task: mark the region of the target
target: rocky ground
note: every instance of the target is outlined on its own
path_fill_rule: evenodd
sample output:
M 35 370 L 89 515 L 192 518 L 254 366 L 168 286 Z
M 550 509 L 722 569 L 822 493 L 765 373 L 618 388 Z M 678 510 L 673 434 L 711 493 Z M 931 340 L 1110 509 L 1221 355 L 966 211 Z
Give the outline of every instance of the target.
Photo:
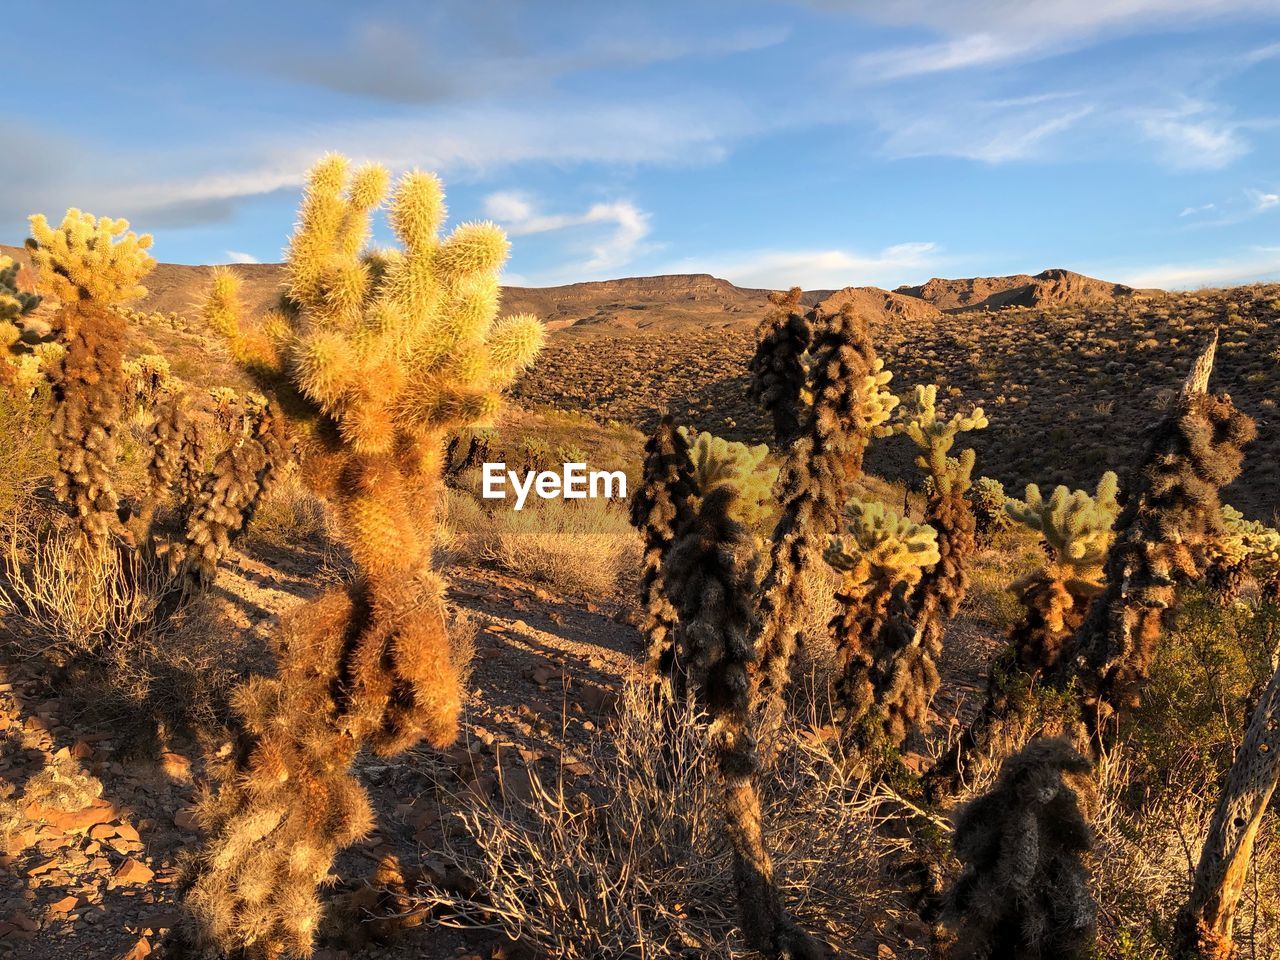
M 178 736 L 157 754 L 138 751 L 120 725 L 86 725 L 74 691 L 56 692 L 40 659 L 0 660 L 0 959 L 13 960 L 142 958 L 159 952 L 165 933 L 180 918 L 175 896 L 180 854 L 198 842 L 191 812 L 203 771 L 201 746 Z M 360 772 L 378 808 L 378 830 L 339 859 L 336 898 L 356 908 L 355 916 L 384 905 L 373 885 L 391 864 L 443 886 L 467 883 L 439 854 L 445 821 L 461 794 L 497 803 L 529 796 L 531 770 L 547 783 L 563 772 L 572 787 L 590 788 L 590 746 L 608 724 L 620 684 L 636 667 L 640 641 L 627 606 L 617 600 L 571 601 L 486 568 L 455 569 L 450 595 L 464 630 L 476 630 L 472 693 L 458 746 L 442 755 L 423 749 L 391 760 L 363 757 Z M 243 644 L 269 636 L 280 614 L 318 591 L 325 559 L 321 547 L 241 555 L 228 564 L 216 588 L 236 611 Z M 446 958 L 515 958 L 528 955 L 496 933 L 450 930 L 426 925 L 402 929 L 380 944 L 383 926 L 352 921 L 317 953 L 319 960 L 385 957 Z M 961 617 L 953 631 L 945 687 L 934 706 L 941 731 L 971 704 L 995 640 L 974 619 Z M 915 956 L 902 939 L 868 931 L 868 956 Z

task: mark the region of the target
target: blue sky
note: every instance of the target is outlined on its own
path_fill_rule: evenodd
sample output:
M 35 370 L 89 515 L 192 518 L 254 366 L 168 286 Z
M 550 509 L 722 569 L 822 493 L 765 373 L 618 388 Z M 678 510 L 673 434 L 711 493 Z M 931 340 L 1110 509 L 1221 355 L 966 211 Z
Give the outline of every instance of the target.
M 278 259 L 289 234 L 305 169 L 326 149 L 444 176 L 453 219 L 497 219 L 513 238 L 507 282 L 539 285 L 655 273 L 709 272 L 752 287 L 894 285 L 943 276 L 1029 272 L 1056 265 L 1139 285 L 1185 287 L 1280 278 L 1280 0 L 834 0 L 610 3 L 479 0 L 386 3 L 31 0 L 5 10 L 7 98 L 0 108 L 0 240 L 19 241 L 29 212 L 61 213 L 68 205 L 120 217 L 155 235 L 159 259 L 190 263 Z

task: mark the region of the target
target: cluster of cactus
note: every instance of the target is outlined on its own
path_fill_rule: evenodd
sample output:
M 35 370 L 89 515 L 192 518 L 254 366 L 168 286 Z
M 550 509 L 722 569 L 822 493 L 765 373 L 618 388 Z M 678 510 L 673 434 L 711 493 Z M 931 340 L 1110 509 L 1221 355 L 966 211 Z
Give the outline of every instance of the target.
M 964 805 L 956 816 L 953 849 L 963 868 L 948 895 L 939 944 L 948 960 L 987 960 L 991 958 L 1037 958 L 1041 960 L 1084 960 L 1092 955 L 1096 931 L 1096 909 L 1088 885 L 1089 874 L 1084 859 L 1094 846 L 1089 822 L 1097 813 L 1097 795 L 1091 764 L 1064 739 L 1036 739 L 1004 762 L 995 785 L 986 793 Z
M 1280 532 L 1258 521 L 1248 520 L 1234 507 L 1224 504 L 1222 508 L 1223 531 L 1207 544 L 1208 577 L 1225 603 L 1238 597 L 1246 577 L 1253 576 L 1267 596 L 1273 598 L 1280 594 Z
M 836 680 L 836 703 L 843 714 L 840 718 L 847 731 L 862 721 L 875 707 L 875 695 L 883 680 L 877 673 L 883 665 L 885 651 L 878 649 L 892 605 L 900 608 L 906 595 L 919 583 L 924 572 L 939 562 L 937 532 L 930 526 L 915 523 L 878 503 L 852 499 L 846 504 L 841 533 L 832 537 L 824 554 L 827 563 L 841 573 L 841 584 L 835 596 L 840 608 L 830 626 L 835 639 L 838 676 Z
M 680 432 L 685 442 L 692 467 L 694 488 L 700 497 L 721 485 L 730 485 L 736 492 L 734 508 L 738 513 L 736 518 L 754 532 L 761 527 L 769 511 L 773 488 L 778 477 L 778 469 L 767 463 L 769 450 L 766 444 L 751 446 L 717 437 L 712 434 L 681 427 Z
M 1001 531 L 1008 528 L 1010 521 L 1006 508 L 1008 500 L 1003 485 L 998 480 L 981 475 L 971 486 L 967 494 L 975 521 L 975 537 L 979 546 L 988 547 Z
M 1056 668 L 1068 638 L 1080 627 L 1091 601 L 1102 589 L 1103 566 L 1113 539 L 1112 527 L 1119 512 L 1117 475 L 1109 470 L 1100 480 L 1093 495 L 1059 485 L 1046 502 L 1035 484 L 1027 485 L 1024 501 L 1010 500 L 1007 509 L 1009 517 L 1041 534 L 1049 561 L 1044 567 L 1015 582 L 1010 588 L 1028 612 L 1015 628 L 1011 637 L 1019 668 L 1033 673 Z
M 935 386 L 917 386 L 893 431 L 909 437 L 920 451 L 915 461 L 928 481 L 925 520 L 936 534 L 938 560 L 926 569 L 910 590 L 901 592 L 873 636 L 842 637 L 837 632 L 846 621 L 836 618 L 837 645 L 862 650 L 862 656 L 873 664 L 869 672 L 871 710 L 859 707 L 848 714 L 861 722 L 856 733 L 864 749 L 899 746 L 911 730 L 922 727 L 927 720 L 928 706 L 940 683 L 937 665 L 946 623 L 957 614 L 968 588 L 967 563 L 976 549 L 974 514 L 967 496 L 975 462 L 974 450 L 967 448 L 956 458 L 950 454 L 960 434 L 984 428 L 989 424 L 981 408 L 941 420 L 938 415 Z
M 123 366 L 126 409 L 133 411 L 148 411 L 156 409 L 162 401 L 173 395 L 180 387 L 180 383 L 172 373 L 167 358 L 158 354 L 145 354 L 124 362 Z
M 731 847 L 742 928 L 751 946 L 771 958 L 820 956 L 819 947 L 789 918 L 776 884 L 761 821 L 758 742 L 771 736 L 780 722 L 806 584 L 860 470 L 867 441 L 888 417 L 893 404 L 882 396 L 889 378 L 877 361 L 863 321 L 847 306 L 837 312 L 801 309 L 799 290 L 774 298 L 775 308 L 763 325 L 752 369 L 752 391 L 773 418 L 782 465 L 777 474 L 764 464 L 766 451 L 675 428 L 665 417 L 647 445 L 643 487 L 633 504 L 633 522 L 644 534 L 646 627 L 655 682 L 678 693 L 685 686 L 708 707 L 724 788 L 726 834 Z M 775 488 L 778 516 L 768 537 L 756 538 L 747 523 L 762 521 L 768 489 Z M 756 567 L 762 561 L 765 569 L 757 584 Z
M 436 177 L 416 171 L 405 175 L 392 192 L 389 220 L 404 249 L 362 254 L 373 209 L 384 199 L 389 179 L 385 169 L 370 165 L 350 173 L 346 159 L 330 154 L 313 169 L 288 255 L 288 290 L 283 310 L 248 331 L 233 314 L 220 325 L 237 359 L 279 395 L 286 410 L 309 428 L 303 475 L 335 502 L 359 577 L 343 592 L 327 596 L 305 611 L 279 646 L 280 679 L 255 682 L 267 694 L 247 717 L 233 760 L 206 808 L 207 847 L 190 862 L 185 884 L 195 921 L 189 940 L 227 950 L 308 952 L 319 908 L 314 891 L 337 851 L 367 828 L 367 804 L 348 767 L 362 744 L 389 756 L 424 740 L 439 748 L 453 742 L 461 709 L 460 668 L 446 632 L 443 583 L 430 564 L 436 499 L 441 491 L 444 443 L 450 430 L 484 424 L 497 412 L 502 391 L 535 357 L 543 338 L 542 324 L 527 315 L 497 320 L 499 271 L 507 253 L 507 239 L 493 224 L 464 224 L 442 241 L 436 237 L 444 216 L 443 192 Z M 265 876 L 258 899 L 244 898 L 240 876 Z M 299 858 L 299 837 L 305 824 L 324 841 L 309 840 Z
M 1223 525 L 1219 491 L 1240 473 L 1245 447 L 1257 433 L 1254 421 L 1236 409 L 1228 394 L 1211 394 L 1207 388 L 1216 346 L 1216 336 L 1198 360 L 1170 410 L 1150 433 L 1143 453 L 1126 486 L 1128 498 L 1115 523 L 1115 538 L 1104 565 L 1106 588 L 1093 602 L 1088 615 L 1071 642 L 1070 656 L 1063 657 L 1059 680 L 1065 683 L 1078 676 L 1082 686 L 1084 715 L 1097 741 L 1110 717 L 1137 705 L 1163 628 L 1166 610 L 1175 602 L 1179 583 L 1204 575 L 1211 543 L 1222 534 Z
M 55 410 L 51 430 L 58 464 L 57 493 L 74 511 L 86 540 L 93 547 L 103 547 L 113 533 L 119 532 L 118 497 L 113 478 L 117 453 L 117 435 L 122 417 L 125 381 L 123 362 L 124 319 L 112 308 L 146 293 L 140 282 L 156 263 L 147 252 L 152 238 L 133 234 L 125 220 L 100 219 L 73 209 L 56 228 L 39 214 L 30 218 L 32 236 L 26 243 L 41 292 L 57 299 L 61 304 L 53 323 L 65 350 L 54 374 Z

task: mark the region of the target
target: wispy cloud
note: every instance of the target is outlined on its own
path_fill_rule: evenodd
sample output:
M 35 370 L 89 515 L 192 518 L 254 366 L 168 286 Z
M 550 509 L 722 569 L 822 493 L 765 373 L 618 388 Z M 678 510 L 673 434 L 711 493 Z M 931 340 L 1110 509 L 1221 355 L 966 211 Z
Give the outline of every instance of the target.
M 1250 151 L 1250 143 L 1241 136 L 1239 125 L 1217 116 L 1210 105 L 1199 102 L 1190 102 L 1176 108 L 1149 112 L 1138 117 L 1140 132 L 1160 148 L 1163 160 L 1174 168 L 1188 170 L 1212 170 L 1224 168 Z
M 276 49 L 239 51 L 236 56 L 263 71 L 333 91 L 397 103 L 439 104 L 529 92 L 568 75 L 604 69 L 615 71 L 687 59 L 711 59 L 768 48 L 786 40 L 789 30 L 779 25 L 704 32 L 665 33 L 646 22 L 623 22 L 609 10 L 576 12 L 573 35 L 559 44 L 530 47 L 521 39 L 524 34 L 517 5 L 496 5 L 481 17 L 456 9 L 449 17 L 449 42 L 440 42 L 440 24 L 415 22 L 416 18 L 368 17 L 351 26 L 339 43 L 321 47 L 295 42 L 286 53 Z
M 604 271 L 615 270 L 631 262 L 640 250 L 642 242 L 650 233 L 650 214 L 629 201 L 619 201 L 595 203 L 580 213 L 547 214 L 538 212 L 531 198 L 519 192 L 497 192 L 485 198 L 484 207 L 486 214 L 503 225 L 511 236 L 525 236 L 598 227 L 604 225 L 613 228 L 607 235 L 580 242 L 577 246 L 585 253 L 585 259 L 578 259 L 560 271 L 577 279 L 589 278 Z
M 1190 289 L 1209 286 L 1224 286 L 1256 282 L 1280 281 L 1280 247 L 1255 247 L 1236 257 L 1186 263 L 1169 263 L 1111 271 L 1120 281 L 1136 287 L 1155 287 L 1165 289 Z
M 755 250 L 711 259 L 688 258 L 669 264 L 660 271 L 666 273 L 706 272 L 728 280 L 740 286 L 773 289 L 784 289 L 796 285 L 809 289 L 836 289 L 851 285 L 891 287 L 918 281 L 925 274 L 936 270 L 946 262 L 938 245 L 932 242 L 909 242 L 892 245 L 872 254 L 840 249 Z
M 1216 209 L 1218 205 L 1211 202 L 1200 205 L 1186 207 L 1178 214 L 1179 218 L 1183 218 L 1196 216 L 1207 213 Z
M 261 262 L 258 258 L 251 254 L 245 252 L 233 250 L 226 250 L 225 255 L 228 262 L 236 264 L 257 264 Z
M 1255 211 L 1261 212 L 1275 208 L 1280 206 L 1280 193 L 1263 191 L 1250 189 L 1245 191 L 1246 195 L 1252 203 Z
M 1248 15 L 1274 16 L 1277 11 L 1271 0 L 1109 0 L 1105 3 L 1076 0 L 1025 0 L 1019 4 L 1001 0 L 904 0 L 890 4 L 875 0 L 809 0 L 815 7 L 845 11 L 895 26 L 926 29 L 943 39 L 891 48 L 856 58 L 853 70 L 866 81 L 886 81 L 969 68 L 988 67 L 1051 56 L 1130 33 L 1174 30 L 1211 19 Z
M 36 155 L 21 161 L 22 207 L 37 200 L 50 207 L 75 205 L 145 221 L 147 226 L 181 226 L 227 220 L 241 201 L 302 185 L 306 171 L 325 151 L 338 150 L 358 160 L 377 160 L 396 170 L 422 166 L 454 179 L 476 179 L 520 164 L 641 166 L 706 164 L 724 159 L 732 142 L 757 128 L 761 121 L 733 102 L 687 99 L 681 102 L 556 103 L 537 108 L 486 106 L 431 111 L 423 116 L 389 118 L 328 125 L 321 129 L 295 126 L 266 135 L 249 136 L 226 153 L 151 150 L 131 152 L 83 142 L 58 155 L 79 160 L 43 166 Z M 0 202 L 0 220 L 16 217 L 15 199 Z M 0 158 L 0 171 L 19 160 Z
M 881 152 L 890 157 L 951 156 L 995 164 L 1042 156 L 1053 137 L 1073 127 L 1094 112 L 1095 107 L 1088 103 L 1055 103 L 1060 97 L 1032 97 L 1021 101 L 998 101 L 952 102 L 921 113 L 895 110 L 881 112 L 880 124 L 885 136 Z

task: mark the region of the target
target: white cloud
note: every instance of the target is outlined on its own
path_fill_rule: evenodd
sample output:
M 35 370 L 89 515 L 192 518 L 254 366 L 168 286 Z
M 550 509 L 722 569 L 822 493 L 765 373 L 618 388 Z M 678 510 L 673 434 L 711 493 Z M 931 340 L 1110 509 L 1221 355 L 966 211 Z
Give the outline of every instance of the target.
M 1198 206 L 1190 206 L 1183 209 L 1178 216 L 1182 218 L 1194 216 L 1216 209 L 1216 203 L 1206 203 Z
M 1280 280 L 1280 247 L 1258 247 L 1236 258 L 1187 263 L 1169 263 L 1108 272 L 1104 268 L 1092 271 L 1092 275 L 1115 275 L 1119 281 L 1137 287 L 1153 287 L 1165 289 L 1190 289 L 1209 286 L 1227 286 L 1248 283 Z
M 882 150 L 889 157 L 952 156 L 993 164 L 1033 158 L 1042 154 L 1048 141 L 1056 135 L 1073 127 L 1095 111 L 1091 103 L 1054 108 L 1045 107 L 1046 101 L 1060 99 L 1039 97 L 1023 101 L 993 101 L 948 105 L 903 120 L 903 111 L 891 111 L 882 116 L 881 125 L 886 134 Z
M 62 154 L 76 160 L 51 166 L 24 162 L 19 195 L 38 209 L 76 206 L 136 220 L 143 229 L 229 220 L 239 201 L 302 185 L 307 169 L 326 151 L 337 150 L 359 161 L 376 160 L 395 170 L 418 167 L 439 172 L 446 180 L 476 178 L 520 164 L 680 165 L 714 163 L 726 157 L 729 143 L 772 122 L 755 118 L 733 101 L 689 97 L 677 102 L 559 103 L 527 108 L 488 106 L 433 110 L 417 116 L 288 128 L 240 140 L 226 151 L 130 151 L 81 142 Z M 9 204 L 0 199 L 0 211 L 15 216 Z
M 629 201 L 597 202 L 581 213 L 542 214 L 538 212 L 532 200 L 523 194 L 515 192 L 497 192 L 486 197 L 484 203 L 485 214 L 500 222 L 511 236 L 523 236 L 579 229 L 610 224 L 614 229 L 603 237 L 596 237 L 579 245 L 587 257 L 564 268 L 564 273 L 578 279 L 621 267 L 631 262 L 640 250 L 642 241 L 650 232 L 650 214 Z
M 232 250 L 225 251 L 228 262 L 236 264 L 257 264 L 261 262 L 258 258 L 251 254 L 245 252 Z
M 1211 19 L 1254 14 L 1275 16 L 1274 0 L 1045 0 L 898 0 L 892 4 L 877 0 L 809 0 L 817 6 L 849 12 L 893 26 L 922 28 L 943 36 L 942 40 L 896 47 L 863 56 L 855 61 L 855 70 L 864 80 L 890 80 L 967 68 L 990 66 L 1053 55 L 1125 34 L 1174 30 Z
M 890 288 L 909 282 L 919 282 L 922 275 L 934 271 L 945 262 L 937 245 L 931 242 L 909 242 L 894 245 L 874 253 L 861 253 L 840 249 L 792 250 L 757 250 L 720 258 L 689 258 L 670 264 L 658 272 L 667 273 L 707 272 L 740 286 L 782 290 L 797 285 L 807 289 L 838 289 L 847 286 L 878 286 Z
M 1255 211 L 1260 212 L 1265 211 L 1280 206 L 1280 193 L 1270 192 L 1265 192 L 1253 189 L 1244 191 L 1252 203 Z
M 1139 128 L 1144 136 L 1159 145 L 1164 161 L 1175 169 L 1196 170 L 1211 170 L 1224 168 L 1250 151 L 1250 145 L 1239 133 L 1239 126 L 1215 117 L 1207 116 L 1208 107 L 1201 104 L 1193 104 L 1179 109 L 1151 112 L 1139 118 Z

